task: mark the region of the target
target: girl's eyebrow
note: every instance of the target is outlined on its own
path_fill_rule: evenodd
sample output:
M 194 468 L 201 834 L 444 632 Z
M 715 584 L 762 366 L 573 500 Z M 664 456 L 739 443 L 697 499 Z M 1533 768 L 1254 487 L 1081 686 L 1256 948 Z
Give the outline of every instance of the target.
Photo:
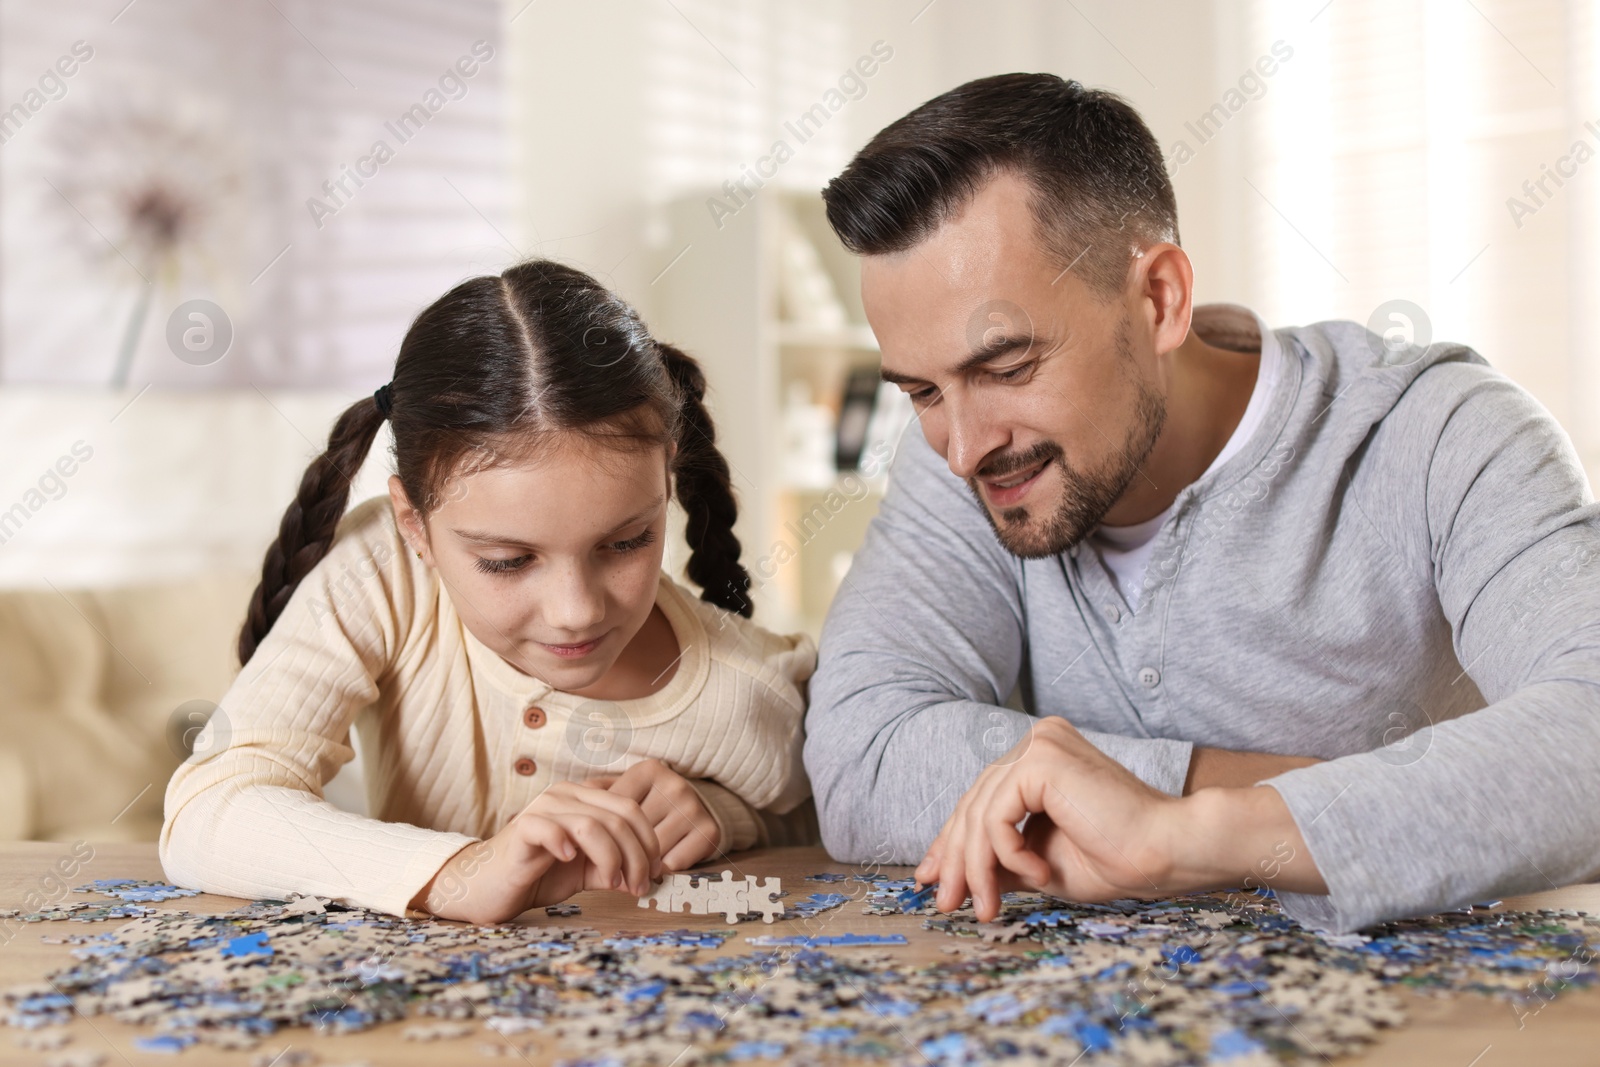
M 476 531 L 451 529 L 453 535 L 467 542 L 484 545 L 501 545 L 528 548 L 537 548 L 538 546 L 514 538 Z M 614 527 L 612 532 L 620 531 L 653 515 L 662 504 L 664 497 L 658 494 L 650 504 Z

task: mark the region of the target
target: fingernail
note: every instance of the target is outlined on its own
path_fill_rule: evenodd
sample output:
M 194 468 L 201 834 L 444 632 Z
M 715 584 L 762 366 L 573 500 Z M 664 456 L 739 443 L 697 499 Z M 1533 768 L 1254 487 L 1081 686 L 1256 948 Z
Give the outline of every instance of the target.
M 611 881 L 611 888 L 614 890 L 619 889 L 623 881 L 621 873 L 614 875 Z

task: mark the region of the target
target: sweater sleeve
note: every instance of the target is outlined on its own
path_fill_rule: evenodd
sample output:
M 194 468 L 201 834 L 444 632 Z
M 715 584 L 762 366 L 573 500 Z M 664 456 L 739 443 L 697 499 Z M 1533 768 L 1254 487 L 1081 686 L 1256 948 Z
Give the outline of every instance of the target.
M 815 846 L 818 842 L 814 804 L 808 800 L 786 811 L 756 808 L 746 803 L 733 792 L 708 780 L 691 778 L 690 782 L 717 823 L 720 833 L 717 854 L 724 854 L 753 848 Z
M 746 803 L 735 793 L 707 779 L 689 779 L 690 783 L 716 822 L 719 832 L 717 854 L 729 853 L 755 847 L 761 842 L 763 828 L 757 809 Z
M 351 758 L 350 731 L 357 713 L 378 701 L 387 668 L 408 636 L 416 600 L 404 546 L 389 515 L 387 499 L 378 498 L 347 514 L 329 554 L 308 573 L 197 739 L 195 755 L 180 766 L 168 784 L 159 853 L 167 877 L 179 885 L 242 898 L 281 897 L 291 892 L 314 894 L 394 914 L 404 914 L 409 901 L 453 854 L 475 838 L 368 818 L 338 809 L 323 799 L 323 786 Z
M 707 681 L 682 714 L 651 731 L 652 737 L 633 736 L 641 755 L 657 755 L 698 787 L 706 781 L 721 789 L 701 790 L 702 798 L 738 848 L 751 847 L 741 842 L 756 832 L 752 812 L 788 813 L 810 797 L 811 789 L 801 757 L 807 685 L 816 664 L 816 644 L 807 634 L 775 634 L 741 617 L 679 593 L 700 618 L 705 640 L 711 648 Z
M 1383 486 L 1389 499 L 1415 502 L 1415 518 L 1390 536 L 1410 539 L 1395 550 L 1430 571 L 1458 658 L 1489 704 L 1477 711 L 1423 728 L 1396 744 L 1281 775 L 1267 782 L 1283 796 L 1330 891 L 1326 896 L 1280 893 L 1286 912 L 1305 924 L 1344 933 L 1384 920 L 1588 880 L 1600 872 L 1600 806 L 1594 781 L 1600 758 L 1600 517 L 1578 457 L 1564 431 L 1533 398 L 1496 372 L 1478 366 L 1429 371 L 1460 385 L 1434 415 L 1420 404 L 1396 409 L 1390 420 L 1406 434 L 1411 484 Z
M 888 493 L 827 617 L 806 725 L 805 760 L 815 793 L 822 839 L 832 857 L 847 862 L 915 863 L 920 859 L 963 793 L 993 757 L 1009 749 L 1031 726 L 1031 716 L 1002 706 L 1019 680 L 1026 636 L 1019 563 L 1004 550 L 977 504 L 913 425 L 907 430 L 894 464 Z M 1169 793 L 1181 794 L 1192 748 L 1189 742 L 1084 731 L 1084 737 L 1146 782 Z

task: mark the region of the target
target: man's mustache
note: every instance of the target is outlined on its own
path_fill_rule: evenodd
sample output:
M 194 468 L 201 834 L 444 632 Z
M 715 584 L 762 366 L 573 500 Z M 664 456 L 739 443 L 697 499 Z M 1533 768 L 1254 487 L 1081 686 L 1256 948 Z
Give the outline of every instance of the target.
M 1003 478 L 1008 475 L 1032 468 L 1045 461 L 1059 461 L 1063 455 L 1061 448 L 1053 442 L 1042 442 L 1022 453 L 1004 454 L 987 460 L 978 470 L 976 476 L 980 478 Z

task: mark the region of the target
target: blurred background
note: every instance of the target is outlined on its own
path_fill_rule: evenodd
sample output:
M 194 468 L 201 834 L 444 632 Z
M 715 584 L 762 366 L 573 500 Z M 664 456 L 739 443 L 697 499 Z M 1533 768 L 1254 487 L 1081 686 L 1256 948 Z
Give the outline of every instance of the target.
M 1600 353 L 1592 321 L 1600 276 L 1600 38 L 1596 0 L 1232 0 L 505 0 L 80 0 L 0 0 L 0 839 L 151 839 L 159 830 L 164 783 L 238 669 L 232 646 L 261 558 L 303 469 L 344 406 L 385 382 L 410 317 L 459 280 L 538 255 L 591 271 L 635 304 L 655 332 L 701 357 L 742 509 L 740 532 L 766 626 L 815 633 L 883 491 L 882 463 L 909 414 L 896 394 L 877 390 L 875 342 L 861 315 L 854 264 L 825 227 L 818 190 L 877 129 L 938 92 L 988 73 L 1046 70 L 1120 92 L 1141 111 L 1166 152 L 1201 300 L 1247 304 L 1276 326 L 1347 317 L 1404 339 L 1465 341 L 1534 393 L 1564 423 L 1592 475 L 1599 461 Z M 329 786 L 329 799 L 361 811 L 359 760 Z M 384 491 L 386 441 L 363 472 L 352 502 Z

